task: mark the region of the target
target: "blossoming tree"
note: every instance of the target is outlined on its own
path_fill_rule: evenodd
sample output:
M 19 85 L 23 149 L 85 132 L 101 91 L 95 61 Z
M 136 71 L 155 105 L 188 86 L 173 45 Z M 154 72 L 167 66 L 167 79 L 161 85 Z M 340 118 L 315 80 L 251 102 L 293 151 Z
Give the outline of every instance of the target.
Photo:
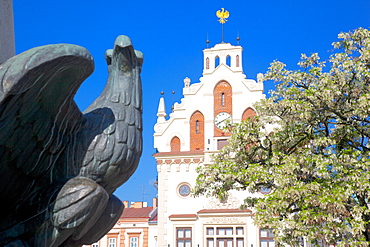
M 260 102 L 255 105 L 258 115 L 230 128 L 232 133 L 228 143 L 214 159 L 214 164 L 199 168 L 195 195 L 203 194 L 225 198 L 230 190 L 245 190 L 254 193 L 264 189 L 272 191 L 265 196 L 252 196 L 245 199 L 244 207 L 253 207 L 255 211 L 255 223 L 262 228 L 274 228 L 277 244 L 289 244 L 295 246 L 303 239 L 314 244 L 326 243 L 341 246 L 370 246 L 370 142 L 370 31 L 362 27 L 350 32 L 338 34 L 340 41 L 332 43 L 337 52 L 332 54 L 328 61 L 321 61 L 318 54 L 302 55 L 298 71 L 288 70 L 282 62 L 274 61 L 265 75 L 265 80 L 273 80 L 277 83 L 276 90 L 271 93 L 271 97 Z M 268 130 L 267 126 L 279 126 Z

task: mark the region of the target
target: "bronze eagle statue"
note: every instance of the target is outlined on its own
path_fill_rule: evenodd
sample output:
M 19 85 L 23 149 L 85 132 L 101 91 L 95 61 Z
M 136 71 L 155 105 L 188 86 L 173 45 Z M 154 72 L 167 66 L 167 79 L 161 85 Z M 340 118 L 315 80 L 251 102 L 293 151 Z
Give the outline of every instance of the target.
M 126 36 L 119 36 L 114 43 L 114 49 L 106 51 L 106 58 L 109 74 L 106 86 L 100 96 L 82 113 L 74 101 L 74 97 L 80 85 L 93 72 L 94 64 L 91 54 L 84 48 L 76 45 L 64 44 L 48 45 L 34 48 L 11 58 L 0 66 L 0 196 L 2 203 L 0 214 L 0 246 L 48 246 L 79 246 L 96 242 L 112 228 L 122 214 L 123 204 L 113 193 L 119 186 L 126 182 L 136 169 L 142 152 L 142 89 L 140 76 L 143 60 L 143 53 L 134 50 L 131 40 Z

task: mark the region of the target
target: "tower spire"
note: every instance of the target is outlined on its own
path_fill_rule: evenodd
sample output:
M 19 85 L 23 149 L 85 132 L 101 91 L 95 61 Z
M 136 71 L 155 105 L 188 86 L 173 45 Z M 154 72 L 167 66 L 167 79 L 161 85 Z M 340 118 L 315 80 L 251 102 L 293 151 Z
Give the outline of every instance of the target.
M 219 9 L 216 13 L 216 16 L 221 19 L 217 20 L 221 23 L 222 27 L 222 43 L 224 43 L 224 24 L 226 23 L 227 19 L 229 16 L 229 12 L 223 8 L 221 8 L 221 12 Z
M 166 112 L 165 107 L 164 97 L 163 96 L 164 92 L 163 91 L 161 92 L 162 98 L 161 96 L 160 101 L 158 107 L 157 115 L 158 119 L 157 117 L 157 123 L 161 123 L 166 121 L 165 117 L 167 116 Z

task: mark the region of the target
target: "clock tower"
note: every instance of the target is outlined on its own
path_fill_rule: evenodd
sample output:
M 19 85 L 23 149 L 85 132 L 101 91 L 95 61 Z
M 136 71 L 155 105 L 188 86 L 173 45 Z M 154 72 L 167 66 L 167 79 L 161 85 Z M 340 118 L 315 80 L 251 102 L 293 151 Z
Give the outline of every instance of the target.
M 174 103 L 172 112 L 167 116 L 163 96 L 159 102 L 157 117 L 157 122 L 154 127 L 154 146 L 159 152 L 153 155 L 156 160 L 158 173 L 158 247 L 181 246 L 187 247 L 208 246 L 258 246 L 259 236 L 259 230 L 254 227 L 251 210 L 240 210 L 239 207 L 248 192 L 233 192 L 227 202 L 219 202 L 216 198 L 199 197 L 195 198 L 191 196 L 191 189 L 194 188 L 197 175 L 196 168 L 200 166 L 212 164 L 212 155 L 216 153 L 226 144 L 230 134 L 226 132 L 224 128 L 227 123 L 238 123 L 256 114 L 253 103 L 264 98 L 262 80 L 247 79 L 242 66 L 242 47 L 223 42 L 204 50 L 204 65 L 202 77 L 193 84 L 189 78 L 184 78 L 183 97 L 180 103 Z

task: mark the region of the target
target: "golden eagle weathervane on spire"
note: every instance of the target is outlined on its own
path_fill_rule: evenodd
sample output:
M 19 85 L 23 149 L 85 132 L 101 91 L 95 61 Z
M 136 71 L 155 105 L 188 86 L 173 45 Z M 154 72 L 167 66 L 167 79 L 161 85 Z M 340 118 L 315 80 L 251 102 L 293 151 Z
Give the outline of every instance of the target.
M 229 17 L 229 12 L 223 8 L 220 9 L 223 11 L 218 10 L 216 13 L 216 16 L 221 19 L 217 20 L 222 24 L 226 23 L 227 20 L 225 19 Z
M 229 12 L 223 8 L 221 8 L 221 12 L 219 9 L 216 13 L 216 16 L 221 19 L 217 20 L 222 24 L 222 43 L 224 43 L 224 24 L 226 23 L 227 19 L 229 16 Z

